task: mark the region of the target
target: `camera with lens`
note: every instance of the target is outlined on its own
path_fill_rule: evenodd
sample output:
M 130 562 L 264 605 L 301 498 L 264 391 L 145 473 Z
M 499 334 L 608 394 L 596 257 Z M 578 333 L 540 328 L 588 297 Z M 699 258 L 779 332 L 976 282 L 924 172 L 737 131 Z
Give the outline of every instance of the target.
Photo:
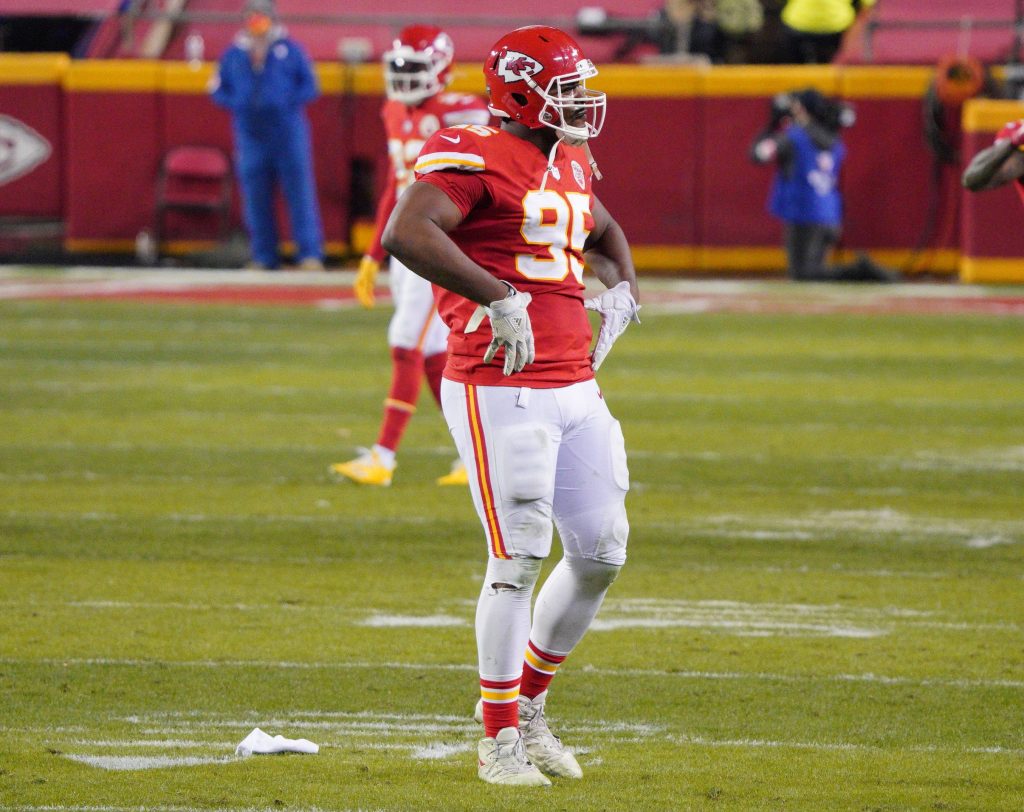
M 816 90 L 810 89 L 778 94 L 772 97 L 770 104 L 770 124 L 772 129 L 779 127 L 785 120 L 793 118 L 794 103 L 799 103 L 813 120 L 823 127 L 833 132 L 852 126 L 856 120 L 855 110 L 850 104 L 826 97 Z

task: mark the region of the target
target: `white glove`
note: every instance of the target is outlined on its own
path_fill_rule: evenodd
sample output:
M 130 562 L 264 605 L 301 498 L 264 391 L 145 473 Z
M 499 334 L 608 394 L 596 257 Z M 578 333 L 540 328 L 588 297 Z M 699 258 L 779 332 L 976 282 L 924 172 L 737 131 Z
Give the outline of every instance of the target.
M 1015 147 L 1020 148 L 1024 143 L 1024 121 L 1015 122 L 1015 125 L 1008 135 L 1010 141 Z
M 491 342 L 483 358 L 484 363 L 490 363 L 499 348 L 505 348 L 504 373 L 507 376 L 522 370 L 526 364 L 534 362 L 535 357 L 534 340 L 527 308 L 532 300 L 531 294 L 518 291 L 508 284 L 510 292 L 504 299 L 492 302 L 490 306 L 479 308 L 465 328 L 466 333 L 473 332 L 479 325 L 484 313 L 489 317 L 493 335 Z
M 640 323 L 638 312 L 640 307 L 633 298 L 628 281 L 623 281 L 593 298 L 584 301 L 586 309 L 598 312 L 601 316 L 602 322 L 595 347 L 591 355 L 592 367 L 596 372 L 617 339 L 624 333 L 630 322 Z

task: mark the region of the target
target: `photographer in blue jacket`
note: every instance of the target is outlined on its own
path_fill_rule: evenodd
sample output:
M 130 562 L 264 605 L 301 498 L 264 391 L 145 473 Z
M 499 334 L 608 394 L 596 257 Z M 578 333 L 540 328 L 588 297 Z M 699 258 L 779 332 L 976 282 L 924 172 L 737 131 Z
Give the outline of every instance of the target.
M 814 88 L 795 92 L 773 97 L 769 125 L 756 138 L 750 150 L 751 159 L 758 164 L 775 163 L 776 169 L 768 204 L 769 212 L 784 222 L 784 238 L 789 277 L 799 281 L 896 281 L 897 275 L 876 264 L 863 253 L 850 265 L 828 266 L 828 256 L 842 233 L 843 203 L 838 186 L 840 171 L 846 156 L 846 147 L 840 136 L 841 129 L 854 124 L 853 108 L 825 97 Z

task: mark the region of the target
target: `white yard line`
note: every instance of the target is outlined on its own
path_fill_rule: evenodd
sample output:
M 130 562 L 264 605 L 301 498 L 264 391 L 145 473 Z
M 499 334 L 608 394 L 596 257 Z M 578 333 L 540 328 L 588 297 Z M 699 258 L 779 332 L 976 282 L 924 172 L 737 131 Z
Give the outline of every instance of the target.
M 1024 755 L 1024 749 L 992 746 L 947 746 L 925 745 L 896 745 L 892 747 L 884 747 L 856 743 L 772 740 L 762 739 L 713 739 L 700 736 L 679 735 L 666 737 L 671 741 L 683 745 L 693 745 L 711 747 L 731 747 L 747 749 L 782 748 L 823 751 L 854 751 L 883 753 L 904 752 L 986 754 L 1018 756 Z
M 17 804 L 3 809 L 15 812 L 280 812 L 281 807 L 255 807 L 251 806 L 235 807 L 195 807 L 179 805 L 163 805 L 165 804 L 124 806 L 112 805 L 38 805 Z M 328 812 L 322 808 L 314 806 L 302 807 L 289 807 L 290 812 Z M 350 809 L 340 809 L 332 808 L 329 812 L 380 812 L 380 810 L 372 810 L 368 808 Z
M 753 681 L 800 683 L 858 682 L 872 684 L 951 688 L 1024 689 L 1024 680 L 969 678 L 954 679 L 937 677 L 916 678 L 875 674 L 792 674 L 761 672 L 724 672 L 684 670 L 611 668 L 583 665 L 578 668 L 580 673 L 601 677 L 649 677 L 659 679 Z M 0 657 L 0 663 L 12 665 L 97 666 L 140 668 L 162 668 L 207 669 L 234 668 L 260 670 L 272 669 L 287 670 L 393 670 L 457 672 L 477 672 L 477 666 L 471 663 L 457 664 L 395 662 L 309 662 L 254 660 L 200 660 L 178 661 L 119 658 L 46 658 L 32 659 Z M 8 726 L 0 725 L 0 730 L 15 729 Z
M 191 757 L 163 756 L 129 756 L 64 754 L 67 759 L 109 771 L 130 771 L 167 768 L 168 767 L 186 767 L 218 763 L 228 763 L 238 760 L 233 757 Z
M 725 600 L 615 599 L 606 602 L 601 615 L 590 627 L 596 632 L 629 629 L 697 628 L 731 632 L 740 635 L 796 635 L 871 638 L 906 629 L 935 629 L 960 632 L 993 632 L 1020 633 L 1022 626 L 1009 622 L 967 622 L 954 616 L 896 606 L 870 607 L 830 605 L 756 603 Z M 8 606 L 121 612 L 125 611 L 272 612 L 311 613 L 349 616 L 349 625 L 377 628 L 449 628 L 470 626 L 473 614 L 468 609 L 462 617 L 440 610 L 428 615 L 404 615 L 374 612 L 366 616 L 363 611 L 330 604 L 295 605 L 230 603 L 144 602 L 103 600 L 85 601 L 10 601 L 0 601 L 0 606 Z

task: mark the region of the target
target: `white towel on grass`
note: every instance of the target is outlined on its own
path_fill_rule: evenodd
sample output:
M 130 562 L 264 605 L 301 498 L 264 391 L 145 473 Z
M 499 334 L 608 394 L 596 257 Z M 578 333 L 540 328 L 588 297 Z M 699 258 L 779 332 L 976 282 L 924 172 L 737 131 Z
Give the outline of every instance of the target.
M 237 747 L 235 752 L 236 756 L 245 757 L 255 754 L 269 754 L 289 752 L 312 754 L 317 754 L 319 750 L 318 745 L 306 739 L 291 739 L 278 735 L 272 737 L 257 727 L 253 729 Z

